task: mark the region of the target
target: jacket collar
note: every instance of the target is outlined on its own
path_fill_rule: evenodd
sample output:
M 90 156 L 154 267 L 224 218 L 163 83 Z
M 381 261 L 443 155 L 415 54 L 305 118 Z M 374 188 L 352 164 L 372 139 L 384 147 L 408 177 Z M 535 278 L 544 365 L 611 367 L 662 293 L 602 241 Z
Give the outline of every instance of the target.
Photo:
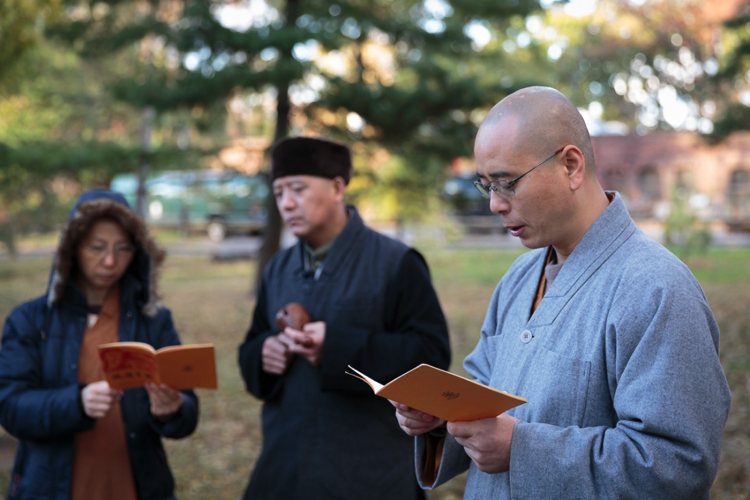
M 142 298 L 143 285 L 131 273 L 126 273 L 121 279 L 119 283 L 120 291 L 120 302 L 123 304 L 137 307 L 139 310 L 144 304 Z M 83 313 L 87 310 L 87 300 L 85 294 L 71 281 L 66 286 L 66 290 L 60 302 Z
M 357 210 L 354 206 L 346 206 L 348 217 L 347 223 L 342 231 L 336 238 L 332 247 L 329 251 L 323 262 L 318 278 L 333 276 L 343 260 L 350 252 L 363 232 L 365 231 L 366 227 Z M 298 261 L 299 265 L 296 272 L 303 275 L 305 269 L 304 262 L 305 256 L 304 244 L 301 240 L 297 243 L 295 251 L 298 256 Z

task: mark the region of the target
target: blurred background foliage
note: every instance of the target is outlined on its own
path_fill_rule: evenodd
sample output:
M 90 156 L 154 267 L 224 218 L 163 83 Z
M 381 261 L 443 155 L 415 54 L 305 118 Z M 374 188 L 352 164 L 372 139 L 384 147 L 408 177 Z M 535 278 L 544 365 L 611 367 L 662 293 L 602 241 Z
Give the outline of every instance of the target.
M 117 172 L 137 172 L 143 178 L 153 170 L 208 167 L 220 148 L 236 137 L 263 137 L 269 144 L 289 134 L 323 134 L 353 144 L 357 175 L 350 194 L 368 211 L 396 221 L 416 220 L 440 211 L 439 188 L 453 158 L 470 157 L 474 133 L 486 111 L 508 93 L 529 85 L 553 85 L 580 106 L 595 133 L 668 129 L 697 131 L 714 142 L 750 125 L 750 4 L 745 0 L 569 0 L 355 0 L 344 2 L 305 0 L 4 0 L 0 6 L 0 237 L 12 251 L 18 234 L 47 229 L 71 199 L 86 188 L 106 186 Z M 280 223 L 272 205 L 265 257 L 277 250 Z

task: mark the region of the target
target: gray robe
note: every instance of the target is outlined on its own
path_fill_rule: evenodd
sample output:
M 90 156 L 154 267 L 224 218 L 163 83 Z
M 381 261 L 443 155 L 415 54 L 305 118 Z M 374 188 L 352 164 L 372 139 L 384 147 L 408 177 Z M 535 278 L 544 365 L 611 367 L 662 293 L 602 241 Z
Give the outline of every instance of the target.
M 637 228 L 618 195 L 576 246 L 532 317 L 528 317 L 544 265 L 545 248 L 521 255 L 498 285 L 490 303 L 477 348 L 465 360 L 465 369 L 481 383 L 527 398 L 529 402 L 507 413 L 520 419 L 512 435 L 510 472 L 489 475 L 478 470 L 452 436 L 447 437 L 436 486 L 470 467 L 464 499 L 670 499 L 707 499 L 719 462 L 722 434 L 730 405 L 730 393 L 718 356 L 719 330 L 700 285 L 683 263 Z M 416 446 L 417 470 L 421 472 L 425 438 L 419 437 Z

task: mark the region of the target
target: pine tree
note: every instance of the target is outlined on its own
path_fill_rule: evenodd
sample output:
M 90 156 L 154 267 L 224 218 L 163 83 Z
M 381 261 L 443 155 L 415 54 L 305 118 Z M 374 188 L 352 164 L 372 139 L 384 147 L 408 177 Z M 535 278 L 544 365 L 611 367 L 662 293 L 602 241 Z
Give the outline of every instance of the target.
M 427 176 L 453 157 L 468 154 L 477 125 L 476 117 L 514 87 L 502 78 L 512 72 L 513 61 L 495 44 L 495 50 L 480 53 L 469 31 L 479 28 L 505 39 L 505 29 L 538 7 L 537 0 L 355 0 L 339 3 L 320 0 L 291 0 L 271 2 L 243 27 L 233 22 L 250 3 L 201 0 L 145 0 L 136 3 L 124 0 L 90 1 L 73 1 L 79 10 L 55 31 L 85 54 L 106 57 L 133 46 L 143 48 L 146 40 L 154 52 L 130 75 L 124 75 L 112 86 L 114 94 L 135 107 L 165 113 L 178 109 L 209 110 L 241 93 L 273 92 L 276 96 L 276 122 L 271 143 L 301 129 L 292 125 L 292 117 L 306 116 L 309 128 L 343 140 L 377 144 L 408 161 L 408 168 Z M 281 223 L 273 199 L 269 199 L 269 224 L 260 259 L 260 270 L 278 248 Z M 364 124 L 358 131 L 345 124 L 353 112 Z
M 466 62 L 478 56 L 466 31 L 472 23 L 482 23 L 501 30 L 515 16 L 523 16 L 538 5 L 532 1 L 480 1 L 426 2 L 410 0 L 392 1 L 354 1 L 335 3 L 317 0 L 288 0 L 271 10 L 267 19 L 241 31 L 225 27 L 210 16 L 210 8 L 204 3 L 195 3 L 186 8 L 184 18 L 190 19 L 178 45 L 181 51 L 205 54 L 198 66 L 176 86 L 184 89 L 183 98 L 187 103 L 229 94 L 237 89 L 260 91 L 272 86 L 277 96 L 277 121 L 272 143 L 289 134 L 290 113 L 305 111 L 310 126 L 327 135 L 350 141 L 354 137 L 364 142 L 375 143 L 410 161 L 409 170 L 423 175 L 434 173 L 436 163 L 444 166 L 451 157 L 468 154 L 477 124 L 466 117 L 493 104 L 510 89 L 500 83 L 494 66 Z M 278 248 L 279 221 L 275 205 L 271 198 L 268 212 L 274 214 L 261 254 L 258 276 L 269 258 Z M 350 112 L 362 119 L 361 133 L 353 133 L 345 124 Z M 308 93 L 308 99 L 291 100 L 289 91 L 295 87 L 298 93 Z M 196 82 L 201 80 L 213 90 L 208 93 Z M 338 66 L 326 63 L 326 59 L 338 61 Z
M 750 5 L 745 5 L 744 10 L 740 10 L 737 15 L 725 23 L 725 31 L 723 36 L 729 46 L 727 53 L 721 62 L 720 70 L 717 74 L 715 79 L 721 92 L 730 97 L 721 110 L 719 117 L 715 122 L 712 138 L 717 141 L 725 138 L 736 130 L 750 130 Z M 740 95 L 744 95 L 742 102 Z

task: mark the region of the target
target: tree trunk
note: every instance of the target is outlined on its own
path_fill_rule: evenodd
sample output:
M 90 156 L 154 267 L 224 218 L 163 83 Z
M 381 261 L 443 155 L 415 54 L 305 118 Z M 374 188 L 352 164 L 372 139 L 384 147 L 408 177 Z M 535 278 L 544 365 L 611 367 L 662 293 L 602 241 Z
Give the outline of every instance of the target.
M 139 216 L 145 219 L 147 191 L 145 185 L 146 178 L 150 169 L 151 137 L 154 110 L 152 106 L 147 106 L 142 112 L 142 130 L 141 143 L 143 151 L 137 173 L 138 181 L 137 193 L 135 211 Z
M 11 222 L 7 222 L 0 226 L 0 240 L 5 246 L 9 256 L 13 259 L 17 258 L 18 254 L 18 251 L 16 243 L 15 230 Z
M 142 111 L 141 134 L 141 140 L 142 150 L 141 160 L 137 170 L 138 184 L 136 198 L 136 205 L 135 210 L 138 215 L 145 220 L 146 216 L 146 206 L 147 192 L 145 184 L 150 167 L 152 140 L 152 131 L 155 113 L 154 106 L 147 105 Z M 146 70 L 147 80 L 151 80 L 151 75 L 153 71 L 152 65 L 153 53 L 153 35 L 150 34 L 141 41 L 141 49 L 146 58 Z
M 263 243 L 260 248 L 255 277 L 251 292 L 252 296 L 257 296 L 260 286 L 264 269 L 275 253 L 279 251 L 282 226 L 281 218 L 273 194 L 272 182 L 269 175 L 268 181 L 269 195 L 266 200 L 268 217 Z M 277 116 L 273 144 L 289 134 L 291 104 L 289 96 L 289 81 L 277 88 Z M 299 15 L 298 6 L 298 0 L 288 0 L 286 6 L 286 26 L 294 26 Z M 289 58 L 293 57 L 290 51 L 281 54 L 281 58 Z

